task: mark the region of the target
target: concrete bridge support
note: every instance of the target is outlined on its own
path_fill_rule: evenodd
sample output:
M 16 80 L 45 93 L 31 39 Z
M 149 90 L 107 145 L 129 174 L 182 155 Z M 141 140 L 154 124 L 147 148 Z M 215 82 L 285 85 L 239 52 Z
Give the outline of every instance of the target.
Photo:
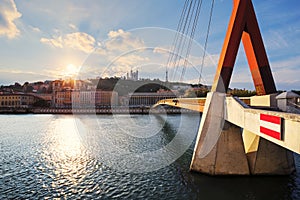
M 277 145 L 246 130 L 225 120 L 226 116 L 226 109 L 225 94 L 214 92 L 208 94 L 203 113 L 193 157 L 190 170 L 213 175 L 282 175 L 292 173 L 295 169 L 294 164 L 293 153 L 283 147 Z
M 293 153 L 287 149 L 271 142 L 265 139 L 260 137 L 257 151 L 246 153 L 247 158 L 250 172 L 250 174 L 257 175 L 286 175 L 290 174 L 295 171 L 295 166 L 294 162 Z
M 201 145 L 207 145 L 201 142 L 195 148 L 193 159 L 191 165 L 191 170 L 212 175 L 250 175 L 247 158 L 245 154 L 242 139 L 242 133 L 240 128 L 225 121 L 224 128 L 221 133 L 217 142 L 210 152 L 206 155 L 202 154 L 201 149 Z M 200 140 L 202 139 L 200 136 Z

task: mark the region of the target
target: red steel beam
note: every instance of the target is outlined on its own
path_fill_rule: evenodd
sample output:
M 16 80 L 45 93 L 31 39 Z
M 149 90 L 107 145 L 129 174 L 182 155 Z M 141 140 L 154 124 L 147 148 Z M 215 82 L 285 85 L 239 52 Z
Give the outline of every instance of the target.
M 234 0 L 234 5 L 228 28 L 219 61 L 217 70 L 212 88 L 212 91 L 222 92 L 226 92 L 228 89 L 237 54 L 240 42 L 242 39 L 245 51 L 252 76 L 256 90 L 257 95 L 262 95 L 275 93 L 276 89 L 262 38 L 257 21 L 253 5 L 251 0 Z

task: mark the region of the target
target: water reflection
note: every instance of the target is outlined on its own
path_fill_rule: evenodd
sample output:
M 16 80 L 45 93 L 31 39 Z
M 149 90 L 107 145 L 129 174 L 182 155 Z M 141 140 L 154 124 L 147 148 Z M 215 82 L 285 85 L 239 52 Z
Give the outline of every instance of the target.
M 88 164 L 89 158 L 85 147 L 82 143 L 79 135 L 73 118 L 67 117 L 63 117 L 51 122 L 48 129 L 47 133 L 44 138 L 45 145 L 44 145 L 41 156 L 42 161 L 45 165 L 46 171 L 50 172 L 52 179 L 51 187 L 57 191 L 61 190 L 63 195 L 66 186 L 73 187 L 77 185 L 84 180 L 85 176 L 87 173 L 86 168 Z M 78 192 L 73 189 L 72 192 Z
M 46 115 L 42 117 L 28 115 L 6 116 L 0 116 L 0 199 L 105 199 L 220 199 L 300 199 L 300 155 L 295 155 L 296 167 L 298 171 L 290 176 L 282 176 L 267 177 L 263 176 L 251 177 L 213 177 L 189 172 L 189 166 L 191 159 L 194 145 L 191 145 L 187 152 L 172 164 L 153 172 L 138 174 L 133 174 L 115 170 L 102 163 L 100 158 L 89 151 L 88 140 L 92 140 L 97 144 L 102 137 L 100 133 L 119 137 L 118 140 L 126 140 L 126 145 L 132 149 L 145 151 L 149 149 L 158 150 L 157 144 L 168 144 L 175 136 L 181 120 L 179 116 L 171 116 L 166 122 L 162 131 L 154 137 L 144 138 L 135 138 L 119 134 L 110 116 L 102 116 L 98 123 L 102 128 L 94 135 L 87 132 L 84 139 L 77 131 L 72 116 L 55 115 Z M 187 117 L 185 131 L 193 131 L 192 119 Z M 141 115 L 136 119 L 141 118 L 142 122 L 149 118 Z M 158 123 L 164 123 L 162 119 L 156 118 Z M 92 124 L 87 124 L 92 128 L 97 128 Z M 125 115 L 122 120 L 126 121 Z M 180 147 L 179 142 L 176 146 Z M 112 130 L 116 132 L 111 134 Z
M 87 147 L 100 162 L 109 167 L 121 172 L 142 173 L 153 171 L 166 167 L 183 155 L 193 142 L 196 135 L 199 122 L 199 115 L 182 115 L 178 116 L 154 115 L 140 115 L 96 116 L 98 117 L 80 115 L 77 119 L 77 127 L 81 128 L 80 134 L 84 140 L 85 145 L 89 144 Z

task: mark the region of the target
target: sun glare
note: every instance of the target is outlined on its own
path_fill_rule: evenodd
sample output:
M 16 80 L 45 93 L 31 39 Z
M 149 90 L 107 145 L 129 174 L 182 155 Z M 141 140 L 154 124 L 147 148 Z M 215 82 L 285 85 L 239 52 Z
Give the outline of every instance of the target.
M 72 64 L 68 64 L 66 67 L 65 71 L 65 75 L 68 76 L 73 76 L 77 74 L 78 72 L 78 67 L 76 67 L 76 66 Z

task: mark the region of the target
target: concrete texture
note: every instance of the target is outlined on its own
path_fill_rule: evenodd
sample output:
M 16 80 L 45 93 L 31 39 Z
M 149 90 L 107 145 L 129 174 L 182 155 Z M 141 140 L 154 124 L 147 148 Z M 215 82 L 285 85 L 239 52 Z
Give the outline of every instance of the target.
M 242 139 L 241 129 L 238 127 L 228 122 L 226 122 L 223 130 L 217 142 L 217 143 L 209 154 L 203 158 L 199 156 L 199 148 L 196 150 L 195 157 L 192 162 L 191 166 L 191 170 L 200 172 L 212 175 L 250 175 L 247 158 L 244 149 Z
M 213 175 L 282 175 L 292 173 L 295 169 L 293 157 L 293 153 L 285 148 L 273 143 L 273 140 L 269 141 L 259 136 L 262 134 L 257 134 L 257 127 L 260 111 L 251 109 L 250 116 L 243 112 L 248 109 L 240 105 L 233 98 L 225 100 L 225 96 L 219 93 L 209 93 L 206 101 L 199 129 L 190 170 Z M 290 127 L 296 128 L 287 124 L 290 121 L 285 121 L 285 128 Z M 245 123 L 250 129 L 245 130 Z M 242 126 L 245 131 L 243 136 L 243 132 Z M 227 121 L 229 119 L 235 123 Z
M 248 160 L 250 168 L 251 174 L 256 175 L 286 175 L 290 174 L 295 171 L 295 166 L 294 162 L 293 153 L 290 151 L 271 142 L 263 138 L 260 138 L 258 149 L 258 151 L 254 152 L 249 155 L 248 156 Z

